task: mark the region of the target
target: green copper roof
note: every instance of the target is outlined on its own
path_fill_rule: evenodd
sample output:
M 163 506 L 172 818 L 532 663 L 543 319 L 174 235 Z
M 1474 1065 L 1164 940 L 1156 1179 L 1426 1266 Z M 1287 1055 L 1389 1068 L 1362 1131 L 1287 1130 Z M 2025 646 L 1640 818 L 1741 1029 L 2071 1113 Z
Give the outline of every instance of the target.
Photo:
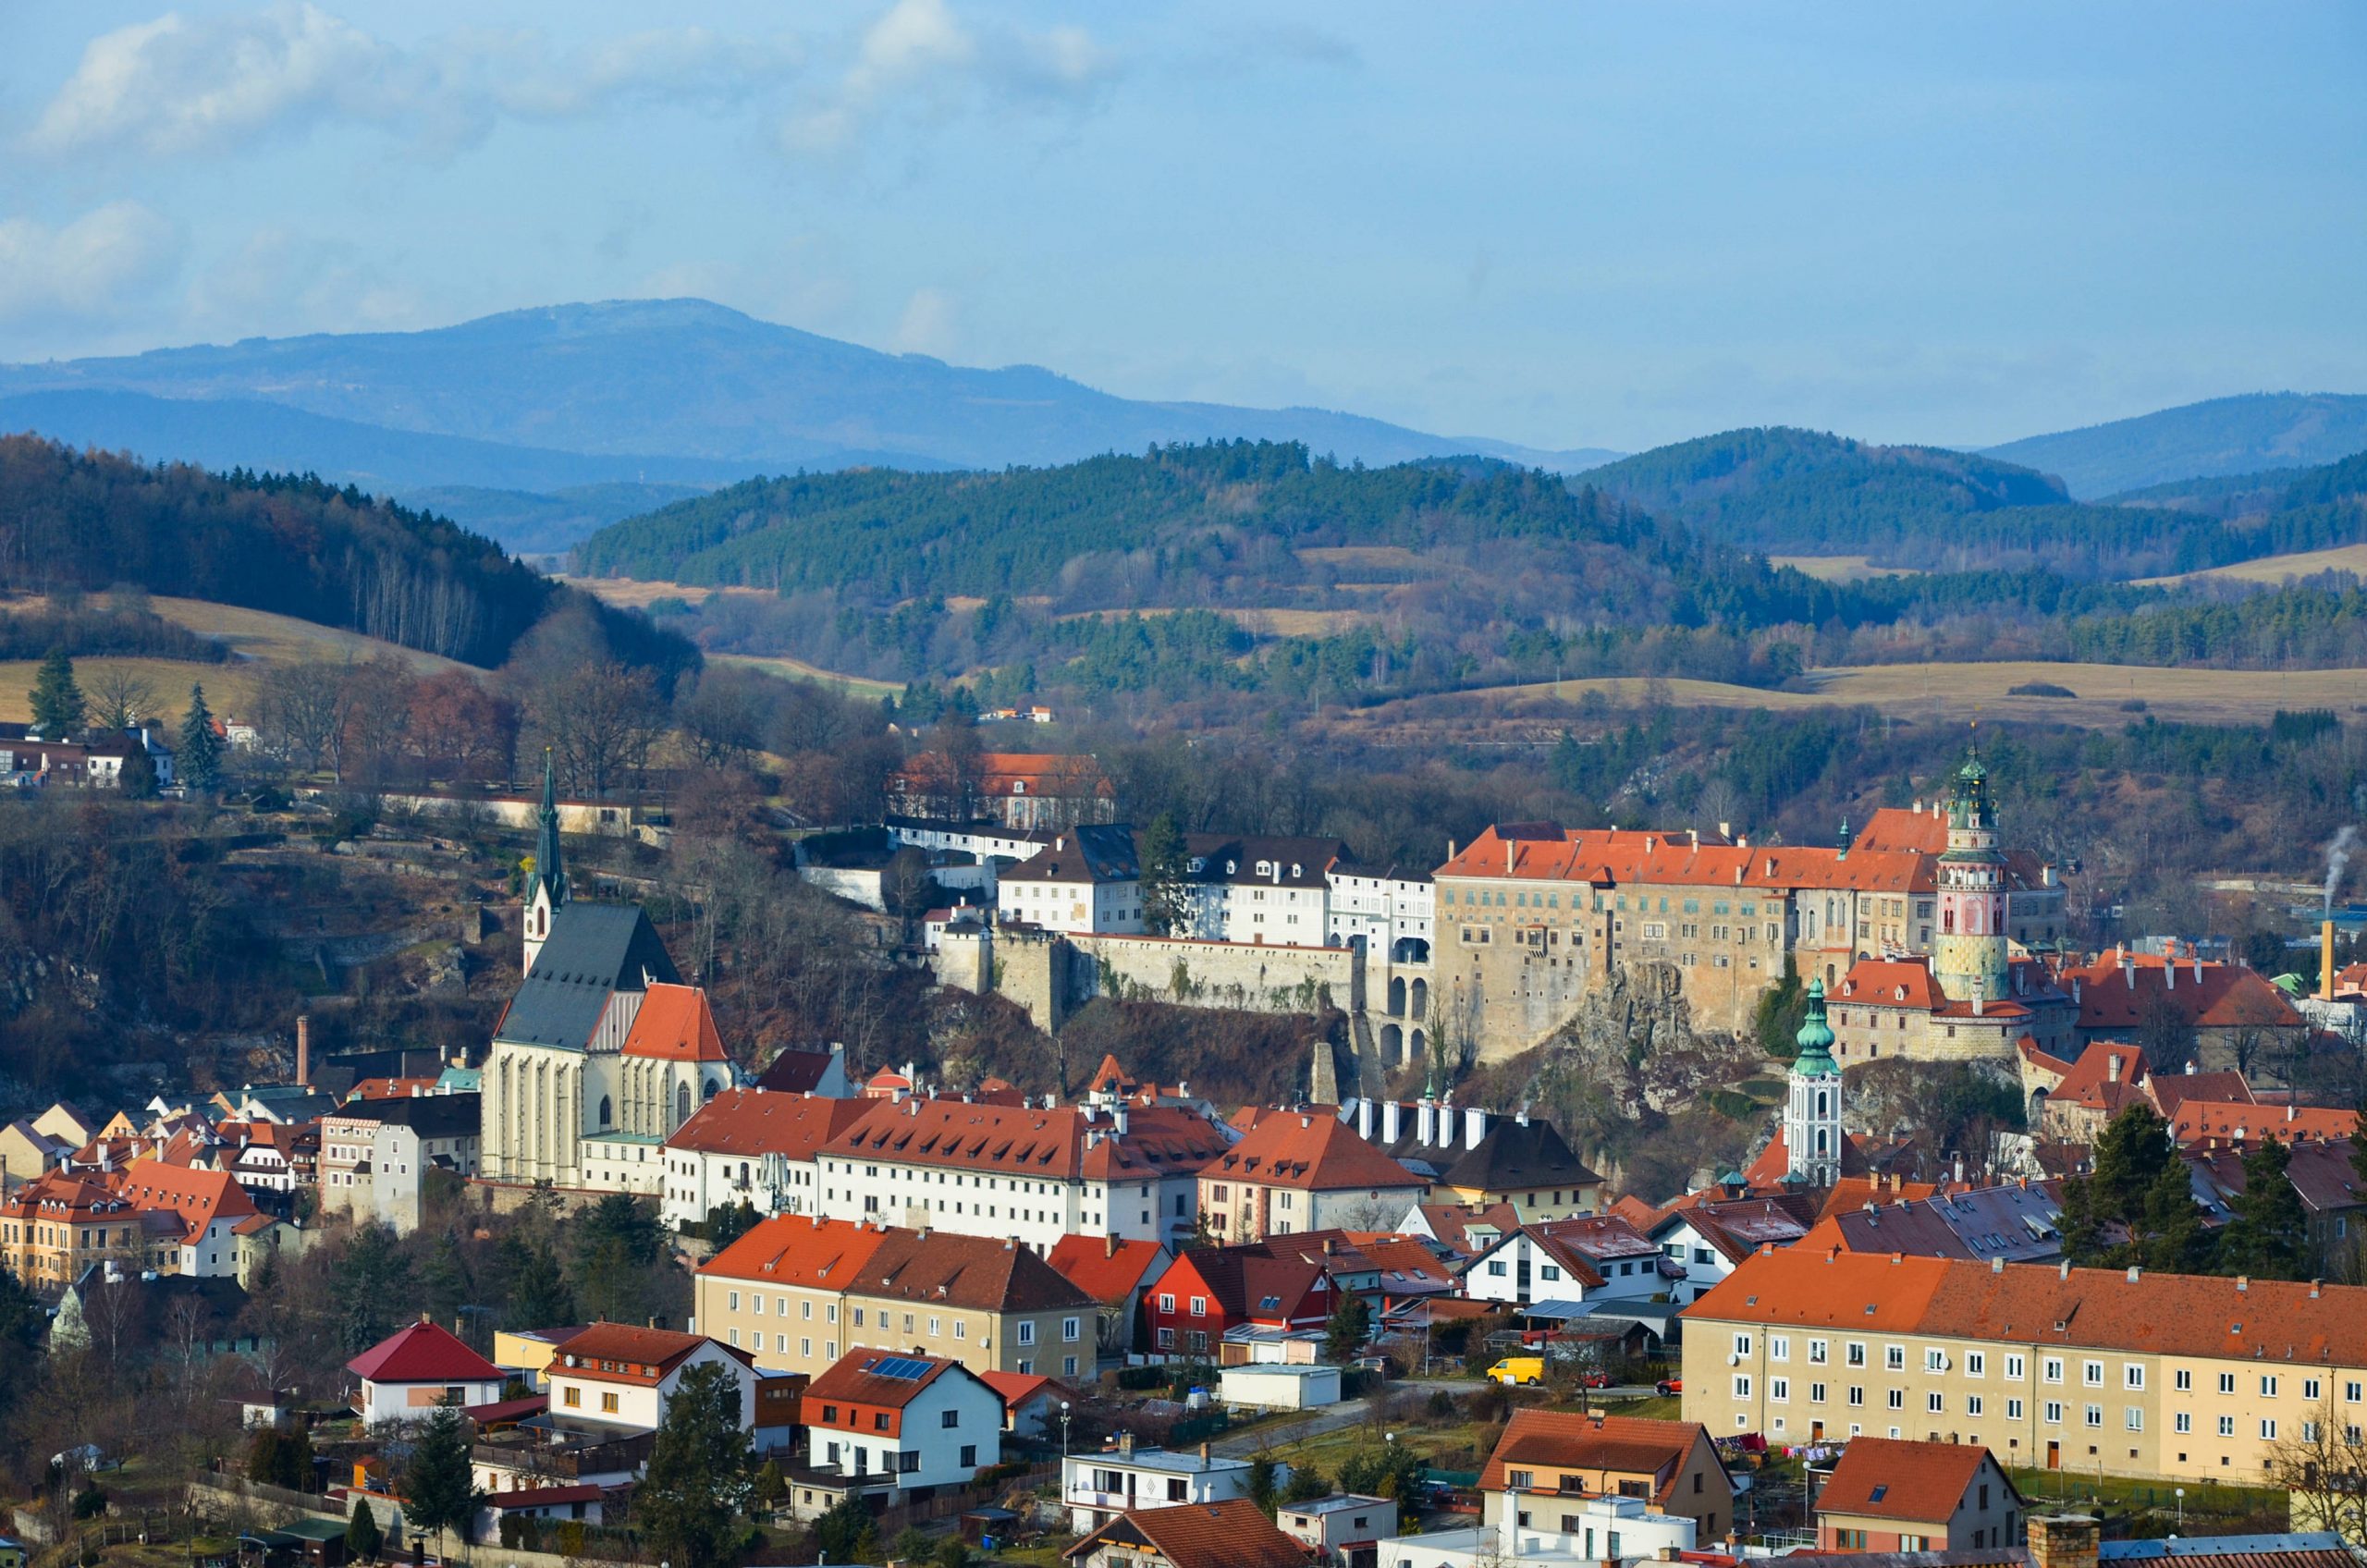
M 1807 994 L 1807 1017 L 1796 1038 L 1799 1049 L 1792 1069 L 1796 1075 L 1811 1077 L 1838 1076 L 1839 1069 L 1829 1052 L 1835 1037 L 1828 1023 L 1822 982 L 1821 977 L 1811 979 Z
M 543 800 L 538 814 L 539 829 L 533 878 L 525 890 L 526 900 L 532 902 L 536 883 L 548 887 L 553 905 L 567 901 L 567 883 L 561 854 L 555 794 L 555 775 L 552 753 L 546 748 Z

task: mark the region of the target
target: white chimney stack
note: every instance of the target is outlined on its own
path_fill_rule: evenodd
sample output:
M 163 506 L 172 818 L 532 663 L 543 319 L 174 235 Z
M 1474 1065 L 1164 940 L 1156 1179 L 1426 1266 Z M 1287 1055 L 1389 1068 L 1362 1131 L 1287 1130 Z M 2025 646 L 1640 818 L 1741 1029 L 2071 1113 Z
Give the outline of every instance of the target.
M 1421 1146 L 1430 1146 L 1436 1140 L 1437 1106 L 1426 1097 L 1419 1105 L 1418 1142 Z
M 1465 1111 L 1464 1145 L 1466 1149 L 1476 1148 L 1483 1139 L 1486 1131 L 1487 1114 L 1483 1109 L 1473 1107 Z
M 1360 1137 L 1368 1141 L 1372 1138 L 1373 1125 L 1372 1102 L 1367 1098 L 1360 1098 L 1357 1103 L 1356 1111 L 1357 1131 Z
M 1382 1103 L 1381 1117 L 1381 1141 L 1385 1145 L 1393 1146 L 1401 1140 L 1401 1105 L 1392 1099 Z

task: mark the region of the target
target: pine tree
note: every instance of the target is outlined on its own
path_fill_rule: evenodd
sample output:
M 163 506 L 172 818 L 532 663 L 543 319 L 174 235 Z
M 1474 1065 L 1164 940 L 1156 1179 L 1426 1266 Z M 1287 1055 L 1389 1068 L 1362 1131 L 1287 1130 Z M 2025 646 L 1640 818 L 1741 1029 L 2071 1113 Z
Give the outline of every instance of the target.
M 2310 1244 L 2306 1212 L 2288 1175 L 2290 1154 L 2284 1143 L 2265 1136 L 2243 1158 L 2244 1190 L 2230 1201 L 2233 1217 L 2219 1237 L 2219 1272 L 2263 1279 L 2298 1280 L 2310 1276 Z
M 63 646 L 52 648 L 40 668 L 30 699 L 32 722 L 44 739 L 62 740 L 80 731 L 85 724 L 87 702 L 75 679 L 73 663 Z
M 2096 1218 L 2105 1222 L 2117 1219 L 2133 1225 L 2140 1219 L 2147 1195 L 2166 1167 L 2177 1163 L 2165 1121 L 2142 1102 L 2135 1102 L 2116 1115 L 2093 1145 L 2093 1162 Z
M 191 791 L 207 794 L 217 789 L 221 781 L 222 740 L 214 732 L 212 717 L 206 704 L 202 684 L 191 685 L 190 704 L 180 730 L 178 765 L 181 782 Z
M 572 1323 L 577 1317 L 576 1303 L 554 1250 L 546 1245 L 537 1245 L 529 1250 L 510 1279 L 508 1305 L 510 1318 L 520 1324 L 539 1327 L 554 1327 Z
M 158 778 L 154 763 L 144 745 L 135 738 L 119 773 L 118 789 L 123 798 L 142 800 L 155 798 L 159 788 Z
M 1354 1357 L 1366 1342 L 1370 1331 L 1370 1307 L 1360 1294 L 1343 1290 L 1328 1320 L 1326 1327 L 1326 1351 L 1333 1361 L 1344 1363 Z
M 397 1326 L 398 1315 L 411 1288 L 411 1268 L 390 1227 L 376 1222 L 359 1226 L 337 1268 L 334 1294 L 341 1326 L 341 1340 L 348 1354 L 359 1354 L 386 1338 Z
M 1168 936 L 1189 927 L 1191 919 L 1188 865 L 1183 839 L 1172 815 L 1161 813 L 1142 832 L 1138 867 L 1144 925 L 1155 936 Z
M 733 1519 L 747 1510 L 753 1495 L 754 1456 L 748 1434 L 742 1426 L 741 1384 L 723 1366 L 707 1363 L 684 1373 L 654 1440 L 644 1480 L 635 1494 L 635 1523 L 654 1542 L 668 1551 L 668 1560 L 685 1568 L 709 1568 L 726 1552 Z
M 480 1498 L 473 1482 L 466 1421 L 457 1405 L 438 1406 L 421 1431 L 402 1483 L 406 1519 L 412 1529 L 430 1534 L 448 1527 L 463 1542 L 471 1538 Z
M 2203 1213 L 2192 1197 L 2189 1170 L 2183 1158 L 2170 1160 L 2146 1194 L 2136 1250 L 2140 1263 L 2149 1270 L 2179 1273 L 2200 1272 L 2205 1268 L 2212 1238 L 2205 1229 Z
M 374 1562 L 382 1550 L 384 1539 L 383 1531 L 366 1498 L 356 1494 L 344 1539 L 348 1560 L 359 1562 Z

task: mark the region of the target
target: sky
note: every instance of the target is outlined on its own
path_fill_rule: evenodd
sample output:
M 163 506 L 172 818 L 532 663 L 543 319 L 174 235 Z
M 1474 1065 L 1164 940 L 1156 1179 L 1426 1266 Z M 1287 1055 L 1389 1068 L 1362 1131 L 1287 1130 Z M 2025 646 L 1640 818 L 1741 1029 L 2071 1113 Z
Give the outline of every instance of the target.
M 0 360 L 19 361 L 305 332 L 411 329 L 566 300 L 696 295 L 827 336 L 972 364 L 1040 363 L 1122 396 L 1344 409 L 1433 431 L 1553 447 L 1638 448 L 1744 424 L 1797 423 L 1877 440 L 1981 445 L 2250 389 L 2367 390 L 2367 8 L 2349 4 L 512 4 L 500 0 L 179 5 L 0 0 Z

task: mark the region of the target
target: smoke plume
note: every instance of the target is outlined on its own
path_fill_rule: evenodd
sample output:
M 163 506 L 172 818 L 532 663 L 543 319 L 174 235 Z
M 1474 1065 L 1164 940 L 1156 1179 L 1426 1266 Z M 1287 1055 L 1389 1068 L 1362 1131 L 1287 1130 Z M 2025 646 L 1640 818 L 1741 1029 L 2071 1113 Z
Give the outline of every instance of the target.
M 2328 847 L 2326 853 L 2326 872 L 2324 888 L 2324 917 L 2331 918 L 2334 900 L 2352 853 L 2359 834 L 2353 827 L 2346 826 L 2340 828 Z

